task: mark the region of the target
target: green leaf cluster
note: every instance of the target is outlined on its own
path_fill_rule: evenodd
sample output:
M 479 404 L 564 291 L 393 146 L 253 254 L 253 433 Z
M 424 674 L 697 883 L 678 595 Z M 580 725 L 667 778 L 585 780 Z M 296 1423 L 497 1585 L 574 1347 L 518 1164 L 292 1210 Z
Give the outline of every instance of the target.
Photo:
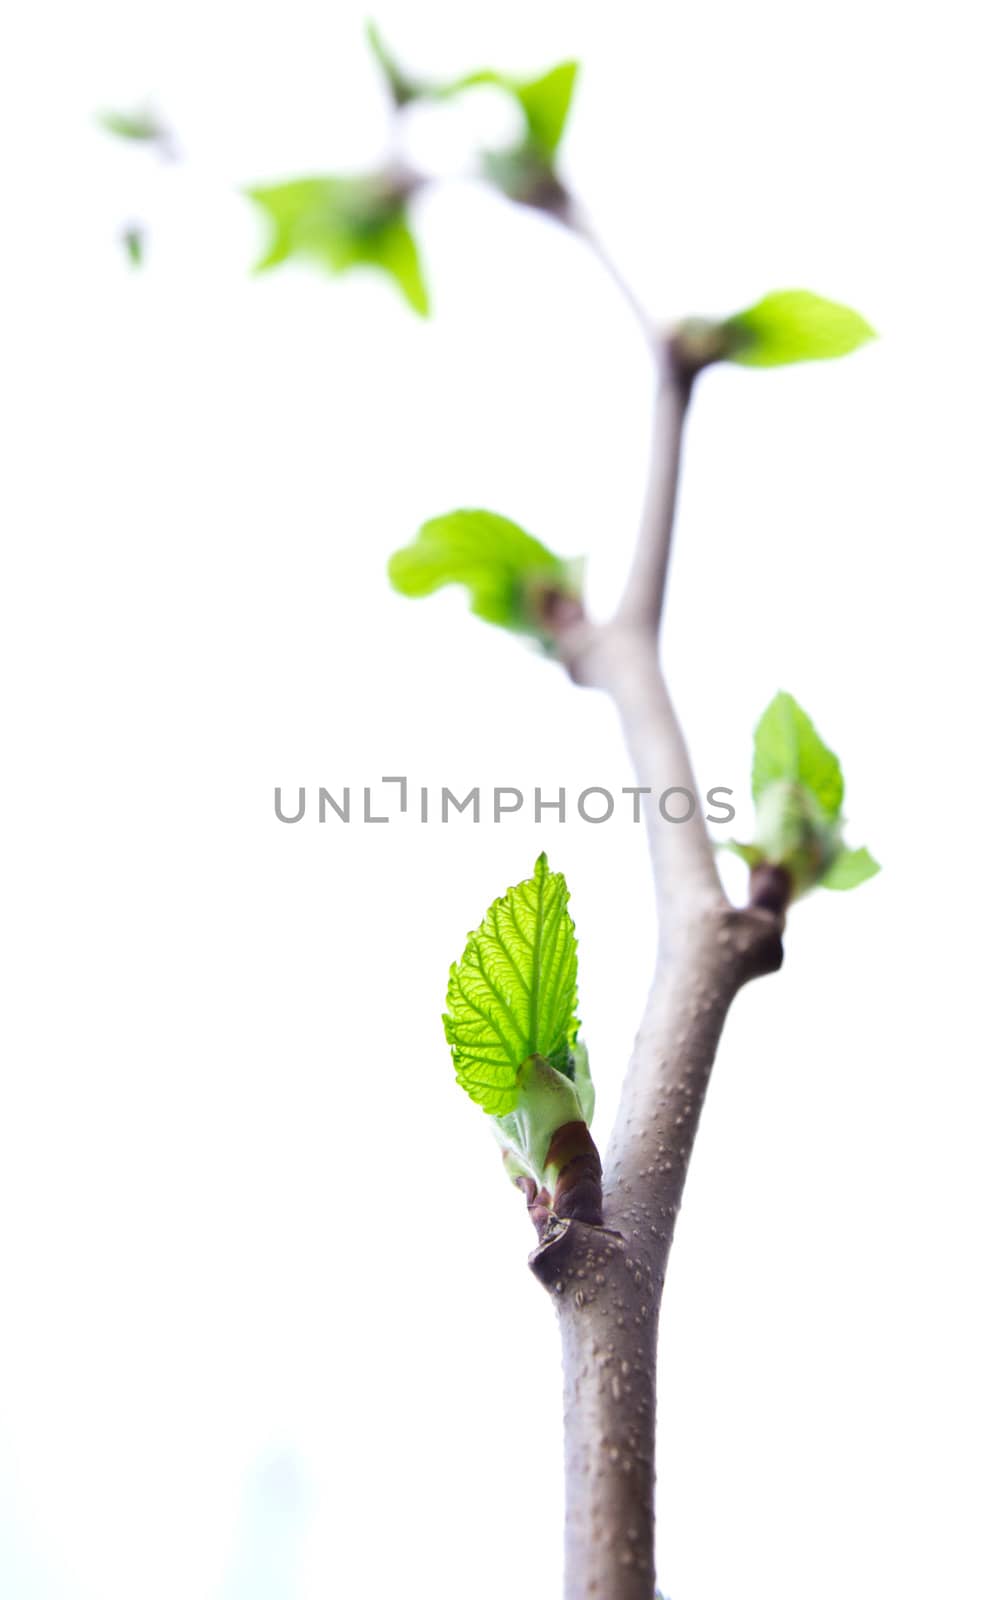
M 683 322 L 676 331 L 674 346 L 681 365 L 694 373 L 715 362 L 726 361 L 745 366 L 765 368 L 847 356 L 877 336 L 868 322 L 855 310 L 805 289 L 773 291 L 751 306 L 719 322 L 696 318 Z
M 530 634 L 546 639 L 546 608 L 555 598 L 574 601 L 579 597 L 579 564 L 562 560 L 514 522 L 498 514 L 481 509 L 460 509 L 425 522 L 411 544 L 395 552 L 388 564 L 390 582 L 400 594 L 421 598 L 453 582 L 466 586 L 474 614 L 491 623 L 517 633 Z
M 531 877 L 511 887 L 490 906 L 480 926 L 469 934 L 462 958 L 450 968 L 444 1024 L 458 1083 L 496 1122 L 496 1133 L 509 1156 L 512 1173 L 530 1175 L 540 1187 L 544 1182 L 547 1150 L 557 1129 L 572 1121 L 590 1122 L 594 1103 L 587 1053 L 578 1041 L 576 932 L 568 910 L 569 894 L 563 875 L 550 869 L 546 854 L 539 855 Z
M 488 180 L 511 199 L 524 204 L 549 208 L 560 201 L 563 191 L 555 171 L 555 164 L 572 103 L 578 72 L 578 62 L 565 60 L 539 76 L 526 79 L 491 70 L 473 73 L 458 81 L 448 92 L 453 93 L 484 85 L 496 87 L 509 95 L 521 111 L 524 126 L 521 138 L 508 148 L 484 152 L 482 158 L 483 171 Z
M 270 239 L 256 270 L 267 271 L 296 257 L 336 274 L 360 267 L 378 269 L 393 281 L 413 310 L 424 317 L 429 313 L 429 298 L 418 247 L 409 223 L 404 189 L 383 176 L 312 176 L 249 189 L 247 194 L 270 224 Z
M 755 732 L 751 791 L 756 805 L 756 840 L 751 844 L 732 842 L 730 847 L 752 868 L 764 864 L 781 866 L 790 874 L 795 898 L 817 885 L 838 890 L 854 888 L 881 870 L 866 848 L 848 849 L 843 842 L 844 779 L 838 758 L 821 738 L 806 712 L 790 694 L 780 691 L 763 713 Z
M 579 69 L 577 61 L 562 61 L 539 75 L 524 77 L 490 68 L 477 69 L 448 82 L 422 81 L 408 74 L 388 48 L 378 29 L 371 22 L 366 29 L 369 45 L 395 105 L 400 109 L 415 101 L 445 101 L 481 87 L 494 88 L 509 96 L 519 111 L 523 122 L 522 136 L 508 149 L 483 153 L 483 170 L 488 179 L 512 198 L 527 204 L 550 204 L 561 188 L 553 170 L 572 104 Z
M 256 270 L 267 271 L 292 259 L 307 261 L 335 275 L 357 268 L 375 269 L 392 280 L 416 314 L 428 316 L 430 304 L 425 272 L 408 213 L 407 185 L 387 173 L 354 176 L 316 175 L 251 188 L 246 191 L 269 225 L 269 242 Z M 396 60 L 375 24 L 367 24 L 368 43 L 396 107 L 402 108 L 417 100 L 443 101 L 479 86 L 490 85 L 510 95 L 522 111 L 524 137 L 511 149 L 486 153 L 483 167 L 489 179 L 511 196 L 532 204 L 549 204 L 561 191 L 552 167 L 570 109 L 577 72 L 577 63 L 564 62 L 538 77 L 524 78 L 484 69 L 446 83 L 425 82 L 410 75 Z M 123 138 L 154 139 L 162 136 L 157 122 L 143 114 L 105 113 L 102 124 Z

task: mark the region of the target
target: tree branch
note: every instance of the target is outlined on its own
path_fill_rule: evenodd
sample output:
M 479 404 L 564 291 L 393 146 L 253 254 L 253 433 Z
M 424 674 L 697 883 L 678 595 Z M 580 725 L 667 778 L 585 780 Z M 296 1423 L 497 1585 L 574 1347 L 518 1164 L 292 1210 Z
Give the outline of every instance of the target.
M 704 818 L 686 799 L 699 794 L 682 732 L 660 666 L 658 642 L 676 508 L 683 431 L 693 378 L 677 367 L 670 341 L 656 341 L 658 386 L 645 506 L 634 555 L 619 607 L 606 624 L 571 618 L 557 633 L 558 650 L 574 682 L 604 690 L 613 699 L 643 795 L 658 921 L 658 945 L 653 982 L 630 1062 L 604 1165 L 604 1228 L 556 1221 L 532 1257 L 533 1270 L 555 1298 L 562 1332 L 565 1384 L 566 1600 L 652 1600 L 654 1585 L 654 1478 L 657 1323 L 664 1276 L 693 1143 L 726 1015 L 737 992 L 748 979 L 778 969 L 782 959 L 782 915 L 765 905 L 736 910 L 724 896 Z
M 658 935 L 654 977 L 630 1061 L 604 1165 L 589 1151 L 581 1205 L 568 1178 L 571 1204 L 556 1205 L 527 1186 L 527 1206 L 541 1239 L 530 1265 L 557 1305 L 563 1348 L 565 1409 L 565 1600 L 653 1600 L 655 1581 L 654 1515 L 657 1334 L 664 1276 L 694 1141 L 718 1044 L 730 1005 L 746 980 L 778 969 L 782 960 L 783 884 L 761 882 L 746 909 L 731 907 L 722 888 L 688 751 L 660 664 L 659 640 L 678 497 L 683 439 L 696 371 L 677 341 L 659 334 L 574 199 L 556 179 L 526 201 L 572 230 L 600 261 L 640 325 L 655 361 L 657 381 L 645 502 L 632 560 L 618 606 L 607 623 L 593 623 L 578 602 L 556 593 L 547 598 L 546 629 L 573 682 L 607 692 L 615 705 L 642 796 L 654 885 Z
M 643 796 L 659 925 L 659 959 L 666 955 L 671 925 L 685 923 L 701 910 L 726 905 L 707 828 L 698 808 L 684 821 L 688 799 L 698 794 L 691 762 L 660 664 L 658 640 L 676 509 L 682 435 L 692 383 L 675 372 L 669 344 L 659 348 L 659 376 L 646 498 L 632 562 L 618 609 L 607 623 L 597 626 L 582 619 L 559 632 L 560 655 L 575 682 L 608 692 L 616 706 L 640 788 L 650 791 Z

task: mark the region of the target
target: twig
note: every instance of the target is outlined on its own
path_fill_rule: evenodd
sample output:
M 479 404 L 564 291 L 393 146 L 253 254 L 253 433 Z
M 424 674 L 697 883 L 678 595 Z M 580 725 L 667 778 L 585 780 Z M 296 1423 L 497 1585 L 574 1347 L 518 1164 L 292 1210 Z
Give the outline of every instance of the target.
M 618 622 L 640 630 L 657 633 L 663 612 L 669 559 L 676 513 L 684 431 L 691 393 L 691 382 L 676 370 L 669 341 L 657 350 L 659 367 L 646 498 L 632 563 L 616 615 Z
M 655 325 L 630 284 L 608 251 L 601 237 L 596 231 L 579 200 L 560 185 L 557 201 L 542 208 L 548 210 L 586 245 L 603 269 L 636 319 L 647 342 L 654 349 L 658 343 Z

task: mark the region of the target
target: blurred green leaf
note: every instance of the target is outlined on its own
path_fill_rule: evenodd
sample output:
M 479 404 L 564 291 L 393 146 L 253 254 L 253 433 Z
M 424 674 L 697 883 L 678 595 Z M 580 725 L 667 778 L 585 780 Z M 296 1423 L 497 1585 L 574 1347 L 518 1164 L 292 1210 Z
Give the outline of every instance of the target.
M 392 99 L 397 107 L 403 107 L 426 94 L 433 91 L 408 75 L 389 50 L 379 29 L 370 19 L 366 24 L 365 31 L 370 50 L 381 72 Z
M 499 150 L 486 150 L 481 153 L 481 166 L 485 178 L 512 201 L 549 210 L 557 208 L 565 198 L 564 190 L 552 167 L 531 142 L 526 142 Z
M 579 67 L 575 60 L 562 61 L 538 76 L 523 77 L 489 68 L 476 69 L 448 82 L 422 81 L 409 74 L 392 53 L 377 25 L 371 19 L 366 25 L 367 42 L 395 103 L 401 107 L 419 98 L 445 100 L 480 87 L 495 87 L 510 96 L 519 107 L 525 121 L 525 140 L 547 164 L 552 164 L 564 133 L 574 94 Z
M 467 74 L 449 84 L 439 87 L 439 97 L 446 98 L 477 87 L 488 86 L 500 89 L 515 100 L 524 117 L 526 141 L 550 164 L 557 153 L 565 128 L 573 98 L 579 66 L 578 62 L 569 60 L 556 65 L 538 77 L 523 78 L 491 69 L 481 69 Z
M 444 101 L 484 86 L 502 91 L 516 103 L 524 122 L 523 134 L 510 148 L 482 153 L 483 175 L 513 200 L 552 211 L 566 198 L 554 170 L 555 158 L 564 133 L 576 86 L 578 62 L 562 61 L 539 76 L 521 77 L 489 68 L 477 69 L 447 82 L 422 81 L 410 76 L 389 50 L 378 28 L 370 22 L 366 28 L 369 45 L 396 105 L 401 107 L 419 99 Z
M 552 161 L 556 154 L 562 138 L 573 99 L 579 67 L 577 61 L 564 61 L 539 77 L 526 80 L 508 79 L 506 85 L 518 101 L 525 116 L 528 135 L 532 144 Z
M 490 906 L 479 928 L 470 934 L 461 960 L 450 969 L 444 1026 L 459 1084 L 490 1114 L 499 1118 L 516 1110 L 526 1070 L 539 1058 L 564 1079 L 563 1086 L 544 1075 L 533 1074 L 532 1092 L 546 1101 L 560 1093 L 559 1123 L 580 1117 L 566 1070 L 577 1031 L 577 949 L 574 925 L 568 913 L 568 891 L 563 874 L 551 872 L 546 855 L 540 854 L 531 877 L 510 888 Z
M 753 797 L 758 802 L 767 786 L 779 780 L 786 780 L 801 786 L 814 797 L 825 819 L 834 820 L 839 817 L 844 795 L 844 783 L 838 758 L 822 741 L 809 717 L 789 693 L 779 692 L 764 712 L 755 730 L 752 782 Z
M 429 300 L 418 248 L 407 219 L 405 198 L 385 177 L 324 177 L 301 178 L 278 184 L 252 188 L 246 192 L 271 224 L 271 240 L 255 270 L 266 271 L 294 257 L 306 260 L 336 274 L 358 267 L 376 268 L 392 278 L 411 307 L 423 317 L 429 313 Z
M 107 132 L 121 139 L 134 142 L 155 142 L 163 138 L 166 130 L 152 112 L 145 108 L 132 111 L 105 110 L 99 113 L 97 119 L 100 126 Z
M 849 890 L 873 877 L 882 869 L 865 846 L 854 850 L 843 849 L 838 855 L 819 881 L 822 887 L 834 890 Z
M 440 97 L 448 97 L 481 86 L 496 87 L 514 99 L 524 117 L 524 134 L 510 146 L 482 153 L 482 165 L 485 177 L 512 200 L 553 212 L 566 198 L 554 165 L 572 102 L 579 63 L 567 60 L 537 77 L 525 79 L 490 69 L 478 70 L 440 88 Z
M 146 240 L 144 231 L 139 225 L 131 225 L 123 229 L 121 236 L 122 245 L 129 263 L 132 267 L 137 269 L 144 265 Z
M 577 565 L 562 560 L 511 520 L 487 510 L 461 509 L 425 522 L 412 543 L 396 552 L 389 561 L 389 581 L 400 594 L 421 598 L 452 582 L 467 586 L 474 615 L 518 633 L 545 633 L 545 604 L 547 596 L 578 597 Z
M 770 367 L 805 361 L 830 359 L 847 355 L 875 337 L 874 331 L 861 315 L 850 308 L 805 290 L 788 290 L 771 293 L 749 308 L 727 319 L 721 326 L 724 342 L 724 359 L 747 366 Z

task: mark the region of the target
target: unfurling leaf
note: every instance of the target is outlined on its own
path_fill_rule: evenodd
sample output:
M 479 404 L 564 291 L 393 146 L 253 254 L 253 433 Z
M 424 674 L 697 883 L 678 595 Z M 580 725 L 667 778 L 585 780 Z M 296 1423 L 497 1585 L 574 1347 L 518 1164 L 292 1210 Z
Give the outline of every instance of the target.
M 847 890 L 855 887 L 877 874 L 881 870 L 879 865 L 865 846 L 852 850 L 844 849 L 837 855 L 831 865 L 820 880 L 821 886 L 833 890 Z
M 838 757 L 823 742 L 807 714 L 792 696 L 782 691 L 775 696 L 758 723 L 755 734 L 752 786 L 756 807 L 756 836 L 753 844 L 728 844 L 752 870 L 770 865 L 784 869 L 793 899 L 817 885 L 848 890 L 872 876 L 880 869 L 867 850 L 846 850 L 842 841 L 844 782 Z
M 256 270 L 265 271 L 293 258 L 305 259 L 335 274 L 357 267 L 371 267 L 386 273 L 397 285 L 410 306 L 420 315 L 428 315 L 429 301 L 418 249 L 407 219 L 406 196 L 399 185 L 384 176 L 369 177 L 309 177 L 247 190 L 248 197 L 261 209 L 272 227 L 269 245 Z
M 578 1036 L 574 1045 L 571 1058 L 571 1074 L 578 1097 L 584 1121 L 590 1126 L 593 1118 L 595 1105 L 595 1091 L 590 1070 L 590 1061 L 586 1043 Z
M 508 1114 L 494 1116 L 494 1131 L 507 1159 L 514 1158 L 525 1175 L 530 1176 L 538 1189 L 549 1188 L 551 1193 L 559 1173 L 559 1166 L 548 1159 L 555 1134 L 569 1124 L 589 1122 L 576 1081 L 556 1069 L 544 1057 L 534 1056 L 523 1066 L 519 1081 L 517 1103 Z
M 462 958 L 450 970 L 444 1026 L 459 1083 L 474 1100 L 495 1117 L 515 1111 L 529 1062 L 538 1057 L 572 1083 L 572 1050 L 577 1034 L 577 952 L 574 926 L 568 912 L 568 890 L 562 874 L 551 872 L 545 853 L 539 855 L 532 877 L 512 887 L 491 905 L 480 927 L 470 934 Z
M 841 846 L 841 826 L 839 820 L 826 817 L 812 793 L 798 783 L 780 779 L 767 785 L 757 798 L 756 819 L 756 842 L 760 855 L 760 863 L 783 867 L 790 876 L 793 898 L 801 895 L 816 884 L 830 865 Z
M 747 366 L 770 367 L 806 361 L 831 359 L 846 356 L 876 337 L 874 330 L 860 314 L 848 307 L 805 290 L 787 290 L 769 293 L 753 306 L 728 318 L 721 326 L 725 341 L 725 359 Z
M 812 794 L 825 817 L 833 820 L 840 814 L 844 793 L 844 783 L 838 759 L 819 737 L 809 717 L 789 693 L 778 692 L 762 716 L 755 731 L 752 789 L 754 799 L 758 802 L 766 786 L 778 780 L 786 780 L 800 785 Z
M 388 568 L 391 584 L 400 594 L 421 598 L 451 583 L 466 585 L 474 615 L 515 632 L 545 636 L 548 608 L 555 602 L 576 603 L 578 596 L 577 564 L 562 560 L 516 524 L 494 512 L 461 509 L 424 523 L 413 542 L 392 555 Z

